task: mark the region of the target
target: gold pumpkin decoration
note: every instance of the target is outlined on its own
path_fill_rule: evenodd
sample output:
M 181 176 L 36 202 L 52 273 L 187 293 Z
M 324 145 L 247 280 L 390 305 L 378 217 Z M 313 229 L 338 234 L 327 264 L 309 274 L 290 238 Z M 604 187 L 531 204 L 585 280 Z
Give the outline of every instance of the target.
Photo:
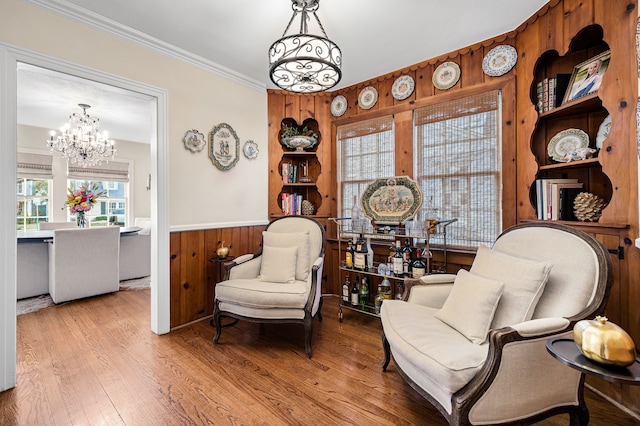
M 577 322 L 574 328 L 574 341 L 581 349 L 586 358 L 596 362 L 607 365 L 622 366 L 628 366 L 634 363 L 636 359 L 635 350 L 635 345 L 632 339 L 622 328 L 615 324 L 608 321 L 606 317 L 598 316 L 593 320 L 584 320 Z
M 597 222 L 602 214 L 602 211 L 607 204 L 603 199 L 594 194 L 587 192 L 580 192 L 574 200 L 574 214 L 579 221 L 592 222 Z

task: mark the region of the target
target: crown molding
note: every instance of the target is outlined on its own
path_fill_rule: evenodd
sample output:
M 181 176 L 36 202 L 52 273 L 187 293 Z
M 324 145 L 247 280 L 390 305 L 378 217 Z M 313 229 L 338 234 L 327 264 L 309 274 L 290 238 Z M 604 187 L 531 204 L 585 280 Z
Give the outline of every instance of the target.
M 179 61 L 192 65 L 213 73 L 221 77 L 241 84 L 264 93 L 267 89 L 265 84 L 214 62 L 136 30 L 63 0 L 26 0 L 27 2 L 67 18 L 120 37 L 137 44 L 168 56 Z

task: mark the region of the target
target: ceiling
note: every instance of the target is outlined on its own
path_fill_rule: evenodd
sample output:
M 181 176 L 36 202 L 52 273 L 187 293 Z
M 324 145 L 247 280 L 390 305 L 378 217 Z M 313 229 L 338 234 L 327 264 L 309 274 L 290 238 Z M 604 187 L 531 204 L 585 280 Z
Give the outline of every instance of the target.
M 352 85 L 513 30 L 545 4 L 549 0 L 349 0 L 321 0 L 317 14 L 329 38 L 341 48 L 343 59 L 342 80 L 334 89 Z M 268 49 L 271 43 L 281 37 L 292 15 L 291 0 L 245 0 L 241 2 L 225 0 L 188 0 L 172 1 L 142 0 L 28 0 L 33 3 L 94 25 L 113 28 L 116 33 L 132 36 L 176 54 L 198 58 L 221 72 L 253 86 L 275 88 L 268 76 Z M 116 96 L 119 91 L 96 84 L 70 83 L 69 76 L 57 76 L 51 72 L 39 73 L 37 69 L 20 70 L 18 119 L 25 124 L 59 128 L 79 103 L 88 103 L 112 138 L 146 142 L 148 137 L 138 135 L 132 127 L 136 122 L 125 123 L 127 117 L 134 118 L 140 113 L 148 114 L 148 102 L 122 92 L 122 99 Z M 287 35 L 298 30 L 300 21 L 296 19 Z M 308 32 L 320 34 L 317 27 L 310 22 Z

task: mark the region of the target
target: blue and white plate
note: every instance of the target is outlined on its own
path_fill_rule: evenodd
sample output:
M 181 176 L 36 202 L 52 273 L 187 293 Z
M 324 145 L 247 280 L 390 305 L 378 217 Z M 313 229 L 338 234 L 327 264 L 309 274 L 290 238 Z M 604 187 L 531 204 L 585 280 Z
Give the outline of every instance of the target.
M 485 56 L 483 60 L 482 66 L 484 73 L 490 76 L 502 76 L 511 70 L 515 65 L 517 61 L 517 51 L 513 46 L 507 45 L 500 45 L 490 50 Z
M 341 95 L 337 95 L 333 100 L 331 104 L 331 112 L 333 116 L 338 117 L 343 115 L 347 109 L 347 101 L 345 97 Z
M 392 86 L 392 96 L 397 100 L 403 100 L 409 97 L 413 93 L 415 86 L 414 80 L 411 76 L 407 75 L 403 75 L 396 79 Z

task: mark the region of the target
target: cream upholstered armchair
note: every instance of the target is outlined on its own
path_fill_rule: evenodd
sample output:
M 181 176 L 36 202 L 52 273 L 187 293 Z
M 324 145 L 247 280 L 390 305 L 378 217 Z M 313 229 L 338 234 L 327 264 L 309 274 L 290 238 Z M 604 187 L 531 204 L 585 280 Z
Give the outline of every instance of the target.
M 527 424 L 555 414 L 570 413 L 571 424 L 588 424 L 589 415 L 583 396 L 584 374 L 560 363 L 547 353 L 545 342 L 552 337 L 571 337 L 575 322 L 603 313 L 612 282 L 611 256 L 602 244 L 587 234 L 564 225 L 553 223 L 526 223 L 511 228 L 502 233 L 492 248 L 480 247 L 470 270 L 447 276 L 432 275 L 410 282 L 403 301 L 384 301 L 381 313 L 385 358 L 383 369 L 387 368 L 392 354 L 398 372 L 423 396 L 431 402 L 452 425 L 478 425 L 512 423 Z
M 118 291 L 119 287 L 119 262 L 120 232 L 119 227 L 97 227 L 93 228 L 63 229 L 55 230 L 53 240 L 49 245 L 49 291 L 54 303 L 58 303 Z
M 259 254 L 239 256 L 227 269 L 225 280 L 215 286 L 215 302 L 213 321 L 216 327 L 214 343 L 218 343 L 222 329 L 221 318 L 228 317 L 262 323 L 282 323 L 291 322 L 303 324 L 305 331 L 305 348 L 307 356 L 311 358 L 312 321 L 316 314 L 321 321 L 321 283 L 325 246 L 325 231 L 322 225 L 314 219 L 298 216 L 289 216 L 273 220 L 263 233 L 262 250 Z

